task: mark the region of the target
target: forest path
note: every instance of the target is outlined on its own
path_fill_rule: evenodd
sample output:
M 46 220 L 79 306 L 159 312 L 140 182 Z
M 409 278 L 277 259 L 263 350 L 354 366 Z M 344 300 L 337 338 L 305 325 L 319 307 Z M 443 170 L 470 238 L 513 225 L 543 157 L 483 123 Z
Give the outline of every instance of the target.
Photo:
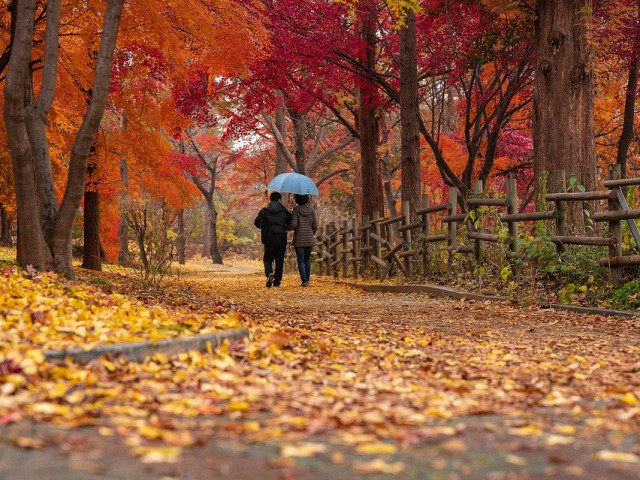
M 98 387 L 123 393 L 104 400 L 100 420 L 117 440 L 86 427 L 65 429 L 21 423 L 0 428 L 1 437 L 58 446 L 26 451 L 6 440 L 0 452 L 0 478 L 9 480 L 186 479 L 417 479 L 638 478 L 640 474 L 640 324 L 638 320 L 596 316 L 521 307 L 505 303 L 451 300 L 418 294 L 369 293 L 314 276 L 310 288 L 299 286 L 296 273 L 286 275 L 281 288 L 266 289 L 259 264 L 248 262 L 223 266 L 189 265 L 166 288 L 179 294 L 166 296 L 165 301 L 230 304 L 248 324 L 252 335 L 248 341 L 223 348 L 218 354 L 154 360 L 140 368 L 122 365 Z

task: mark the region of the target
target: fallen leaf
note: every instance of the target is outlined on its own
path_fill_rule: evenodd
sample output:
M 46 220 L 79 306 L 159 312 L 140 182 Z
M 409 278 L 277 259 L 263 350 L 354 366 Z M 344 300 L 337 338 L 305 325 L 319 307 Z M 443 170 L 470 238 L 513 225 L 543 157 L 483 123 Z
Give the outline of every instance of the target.
M 397 451 L 397 446 L 388 443 L 378 442 L 374 443 L 365 443 L 357 445 L 356 452 L 363 454 L 371 455 L 386 454 L 395 454 Z
M 614 451 L 610 450 L 601 450 L 596 453 L 596 458 L 599 460 L 611 462 L 632 463 L 640 463 L 640 458 L 638 455 L 631 453 Z
M 316 454 L 325 452 L 327 450 L 327 446 L 325 444 L 306 442 L 297 444 L 285 445 L 281 446 L 281 455 L 284 457 L 311 457 L 316 455 Z
M 402 473 L 406 467 L 402 462 L 388 463 L 383 460 L 378 458 L 367 462 L 355 462 L 353 469 L 358 473 L 370 474 L 375 473 L 398 474 Z

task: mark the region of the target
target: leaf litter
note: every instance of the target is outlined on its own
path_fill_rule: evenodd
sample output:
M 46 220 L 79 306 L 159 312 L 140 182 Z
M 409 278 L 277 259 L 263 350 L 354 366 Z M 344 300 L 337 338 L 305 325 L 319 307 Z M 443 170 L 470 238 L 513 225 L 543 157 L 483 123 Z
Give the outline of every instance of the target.
M 28 418 L 69 428 L 93 424 L 101 435 L 118 435 L 142 462 L 178 462 L 183 448 L 205 442 L 214 432 L 221 438 L 278 444 L 282 458 L 293 459 L 319 456 L 337 464 L 348 464 L 356 473 L 402 475 L 407 466 L 400 458 L 414 444 L 436 445 L 445 457 L 432 460 L 437 470 L 451 465 L 446 458 L 468 452 L 467 433 L 483 417 L 490 419 L 481 428 L 550 449 L 573 448 L 584 439 L 598 435 L 604 446 L 592 446 L 589 461 L 636 466 L 640 453 L 636 443 L 620 441 L 620 435 L 637 440 L 640 433 L 640 382 L 635 372 L 640 351 L 638 321 L 560 313 L 509 305 L 434 299 L 418 295 L 367 294 L 323 279 L 306 289 L 286 285 L 278 291 L 263 290 L 261 277 L 249 275 L 211 279 L 211 273 L 197 268 L 168 283 L 161 294 L 140 297 L 133 280 L 124 273 L 82 274 L 86 282 L 70 283 L 52 275 L 33 276 L 8 267 L 0 276 L 0 308 L 3 345 L 0 350 L 0 423 L 9 424 Z M 234 344 L 226 343 L 214 352 L 187 352 L 169 357 L 158 353 L 142 363 L 102 358 L 81 366 L 70 361 L 46 362 L 42 350 L 118 341 L 170 338 L 243 325 L 250 327 L 250 339 Z M 507 451 L 503 460 L 515 468 L 527 468 L 527 455 Z M 43 442 L 23 437 L 18 443 L 27 448 L 39 448 Z M 550 463 L 565 462 L 564 457 L 554 451 L 547 456 Z M 86 279 L 104 279 L 91 286 Z

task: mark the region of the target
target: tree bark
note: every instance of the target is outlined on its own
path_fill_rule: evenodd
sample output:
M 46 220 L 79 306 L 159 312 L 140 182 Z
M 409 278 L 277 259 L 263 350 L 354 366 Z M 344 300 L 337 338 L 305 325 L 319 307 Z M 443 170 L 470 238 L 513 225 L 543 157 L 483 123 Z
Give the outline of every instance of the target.
M 362 215 L 368 215 L 372 219 L 375 212 L 381 212 L 381 202 L 380 193 L 381 189 L 380 172 L 376 149 L 376 109 L 374 99 L 375 86 L 367 85 L 359 88 L 358 97 L 358 111 L 361 163 L 362 199 Z M 376 18 L 372 6 L 361 12 L 362 18 L 362 33 L 366 43 L 366 50 L 363 56 L 363 64 L 366 70 L 371 72 L 375 70 Z
M 30 265 L 39 270 L 50 270 L 53 265 L 53 258 L 44 236 L 40 221 L 36 179 L 34 173 L 33 152 L 26 126 L 26 112 L 27 76 L 31 75 L 30 65 L 34 28 L 35 0 L 21 0 L 16 7 L 16 26 L 10 60 L 6 75 L 4 92 L 5 96 L 4 115 L 9 146 L 11 151 L 16 198 L 18 226 L 17 253 L 18 264 L 22 266 Z
M 86 174 L 88 157 L 106 106 L 111 75 L 112 63 L 124 0 L 109 0 L 107 4 L 98 53 L 93 87 L 89 107 L 75 140 L 71 154 L 66 188 L 57 217 L 51 244 L 54 260 L 55 271 L 64 272 L 69 279 L 73 277 L 71 250 L 71 237 L 74 220 L 81 202 Z
M 627 178 L 627 160 L 629 147 L 633 138 L 633 134 L 635 115 L 635 106 L 638 84 L 638 78 L 640 61 L 636 56 L 629 67 L 627 89 L 626 88 L 625 104 L 623 122 L 623 127 L 618 144 L 616 163 L 620 165 L 621 169 L 621 178 Z
M 223 264 L 223 260 L 218 247 L 217 224 L 217 212 L 215 208 L 212 195 L 211 198 L 205 198 L 207 207 L 207 228 L 210 241 L 209 250 L 209 254 L 214 264 Z
M 0 244 L 7 246 L 12 246 L 11 227 L 11 222 L 4 204 L 0 203 Z
M 417 64 L 416 29 L 416 20 L 414 11 L 409 8 L 406 14 L 405 24 L 399 30 L 400 48 L 400 105 L 401 127 L 401 158 L 402 180 L 402 202 L 409 202 L 413 209 L 417 210 L 421 203 L 420 145 L 419 128 L 419 110 Z
M 95 162 L 95 158 L 90 158 L 89 163 L 84 195 L 84 217 L 83 228 L 84 236 L 83 259 L 82 267 L 88 269 L 101 271 L 102 261 L 100 249 L 99 222 L 99 199 L 95 184 L 91 179 L 97 168 Z
M 47 17 L 45 39 L 42 80 L 37 100 L 26 107 L 26 127 L 33 150 L 33 158 L 39 204 L 40 221 L 44 231 L 45 240 L 50 244 L 58 210 L 58 206 L 51 165 L 48 141 L 46 135 L 46 122 L 53 102 L 56 84 L 57 73 L 58 43 L 60 20 L 60 0 L 52 0 L 47 3 L 46 10 Z
M 43 130 L 55 90 L 56 67 L 58 54 L 59 0 L 51 0 L 47 5 L 47 20 L 42 84 L 38 98 L 35 103 L 28 101 L 31 76 L 31 53 L 34 37 L 35 0 L 19 0 L 16 9 L 16 25 L 5 85 L 5 123 L 13 162 L 19 234 L 17 259 L 21 266 L 31 265 L 38 270 L 54 269 L 65 274 L 69 278 L 73 278 L 71 243 L 73 224 L 83 196 L 88 156 L 106 105 L 114 50 L 124 0 L 108 0 L 98 54 L 90 104 L 75 140 L 70 159 L 67 184 L 61 206 L 54 217 L 50 193 L 55 191 L 49 173 L 48 147 Z
M 178 212 L 178 235 L 176 239 L 176 246 L 178 257 L 178 261 L 180 265 L 184 265 L 186 262 L 186 234 L 185 230 L 184 209 L 180 209 Z
M 128 196 L 127 190 L 128 186 L 128 170 L 126 161 L 123 157 L 120 162 L 120 175 L 122 186 L 120 193 L 120 223 L 118 231 L 119 245 L 118 260 L 118 264 L 122 266 L 130 266 L 129 235 L 129 227 L 126 212 L 126 208 Z
M 590 191 L 596 187 L 596 162 L 594 132 L 594 100 L 593 75 L 590 63 L 590 48 L 587 38 L 587 25 L 591 9 L 591 0 L 537 0 L 536 43 L 536 64 L 533 117 L 534 127 L 534 176 L 536 180 L 536 197 L 542 195 L 551 178 L 560 170 L 565 170 L 568 178 L 575 174 L 579 183 Z M 583 218 L 581 205 L 576 204 L 576 208 L 569 212 L 569 223 L 582 231 Z
M 204 226 L 203 233 L 203 247 L 201 253 L 201 258 L 205 258 L 210 256 L 211 244 L 208 216 L 209 218 L 208 209 L 205 212 Z
M 275 109 L 275 126 L 282 138 L 286 138 L 286 120 L 284 100 L 284 96 L 281 91 L 276 92 L 276 96 L 280 98 L 282 103 Z M 276 147 L 275 168 L 275 174 L 276 176 L 287 171 L 288 164 L 285 152 L 284 151 L 284 147 L 276 138 L 275 143 Z
M 292 121 L 294 134 L 294 146 L 295 150 L 294 154 L 296 161 L 296 172 L 301 174 L 306 175 L 306 167 L 307 159 L 305 142 L 306 136 L 306 118 L 305 114 L 289 108 L 289 115 Z

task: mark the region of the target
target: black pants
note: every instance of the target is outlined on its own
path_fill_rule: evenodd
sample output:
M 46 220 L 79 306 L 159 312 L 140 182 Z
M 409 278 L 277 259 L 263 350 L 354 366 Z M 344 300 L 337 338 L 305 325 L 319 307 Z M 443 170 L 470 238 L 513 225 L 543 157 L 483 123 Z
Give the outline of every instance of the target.
M 286 251 L 286 245 L 264 245 L 264 254 L 263 259 L 265 270 L 265 274 L 267 277 L 274 272 L 273 269 L 273 263 L 275 259 L 275 262 L 274 286 L 280 285 L 282 279 L 283 271 L 284 259 Z

